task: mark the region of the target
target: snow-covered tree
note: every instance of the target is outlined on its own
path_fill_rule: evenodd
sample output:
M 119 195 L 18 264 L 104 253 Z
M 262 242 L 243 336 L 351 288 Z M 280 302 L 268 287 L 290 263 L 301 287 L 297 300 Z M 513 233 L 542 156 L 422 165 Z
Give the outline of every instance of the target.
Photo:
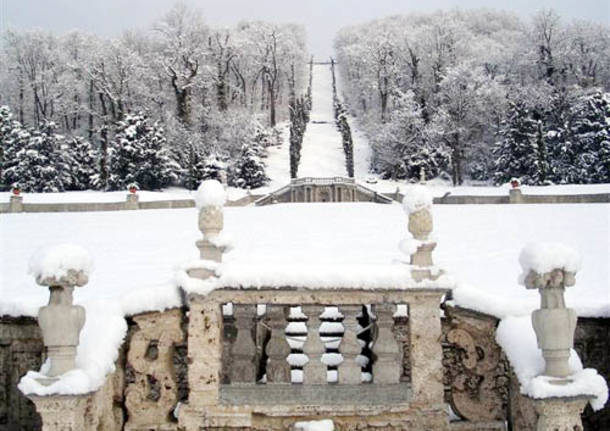
M 67 166 L 67 180 L 65 183 L 65 188 L 71 190 L 87 190 L 93 188 L 92 180 L 97 171 L 98 153 L 93 147 L 90 142 L 81 137 L 76 136 L 67 140 L 61 149 L 61 156 L 64 161 L 64 166 Z
M 548 133 L 549 148 L 554 182 L 562 183 L 601 183 L 610 181 L 610 94 L 594 91 L 589 94 L 581 96 L 579 100 L 569 106 L 568 118 L 566 122 L 558 125 L 557 129 Z
M 143 190 L 156 190 L 169 185 L 178 178 L 176 173 L 179 169 L 166 147 L 165 131 L 158 122 L 153 123 L 143 114 L 127 114 L 124 119 L 118 123 L 115 138 L 111 145 L 110 156 L 110 173 L 109 186 L 114 189 L 124 189 L 127 184 L 135 182 Z
M 503 123 L 500 132 L 501 139 L 494 148 L 493 153 L 495 157 L 495 172 L 494 179 L 497 185 L 508 182 L 511 178 L 516 177 L 524 184 L 538 184 L 540 180 L 540 165 L 538 148 L 539 120 L 534 118 L 534 114 L 520 99 L 510 102 L 507 118 Z
M 229 168 L 229 182 L 232 186 L 249 189 L 256 188 L 263 186 L 268 179 L 265 173 L 265 168 L 264 164 L 257 155 L 256 144 L 245 144 L 242 148 L 241 155 L 234 165 Z
M 408 92 L 399 98 L 397 107 L 393 110 L 385 124 L 380 127 L 372 142 L 375 153 L 377 170 L 384 178 L 399 179 L 419 179 L 422 173 L 428 178 L 435 178 L 448 167 L 449 153 L 447 148 L 442 145 L 435 144 L 431 139 L 430 126 L 426 125 L 422 115 L 422 109 L 416 101 L 412 92 Z
M 29 143 L 30 135 L 22 126 L 19 122 L 13 120 L 11 110 L 5 105 L 0 108 L 0 190 L 9 190 L 12 183 L 19 181 L 15 168 L 19 163 L 19 159 L 16 154 Z
M 5 178 L 12 183 L 18 182 L 23 190 L 27 192 L 57 192 L 64 191 L 64 178 L 65 168 L 60 150 L 64 136 L 56 134 L 56 125 L 50 121 L 49 123 L 43 123 L 40 130 L 18 131 L 18 136 L 20 149 L 15 153 L 15 164 L 7 168 L 5 172 Z

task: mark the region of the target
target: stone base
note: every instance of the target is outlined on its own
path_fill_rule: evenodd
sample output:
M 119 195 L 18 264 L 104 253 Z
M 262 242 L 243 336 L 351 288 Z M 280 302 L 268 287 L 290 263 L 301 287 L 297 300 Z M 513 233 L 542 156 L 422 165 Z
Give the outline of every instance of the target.
M 59 395 L 39 396 L 29 395 L 28 398 L 34 403 L 43 423 L 42 431 L 121 431 L 123 427 L 123 412 L 121 408 L 114 405 L 114 399 L 115 383 L 112 377 L 108 377 L 104 386 L 96 392 L 82 395 Z
M 352 405 L 350 411 L 344 410 L 340 412 L 331 410 L 299 412 L 296 408 L 292 411 L 287 410 L 285 406 L 278 406 L 277 412 L 271 407 L 265 409 L 265 413 L 251 406 L 209 406 L 202 409 L 194 409 L 189 406 L 183 406 L 180 410 L 179 429 L 186 431 L 245 429 L 256 431 L 283 431 L 291 428 L 295 422 L 326 419 L 333 420 L 336 431 L 391 431 L 408 430 L 431 431 L 450 431 L 448 417 L 443 404 L 436 408 L 432 407 L 422 408 L 411 406 L 378 406 L 376 412 L 368 405 Z
M 583 431 L 581 415 L 590 398 L 585 395 L 580 397 L 553 398 L 541 399 L 533 399 L 533 405 L 538 415 L 536 431 Z
M 506 424 L 504 421 L 490 421 L 486 422 L 472 421 L 458 421 L 450 423 L 450 431 L 507 431 Z

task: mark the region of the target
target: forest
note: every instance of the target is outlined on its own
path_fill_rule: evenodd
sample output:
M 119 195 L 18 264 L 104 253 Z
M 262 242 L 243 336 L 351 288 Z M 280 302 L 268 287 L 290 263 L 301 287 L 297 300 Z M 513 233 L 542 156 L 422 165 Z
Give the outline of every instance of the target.
M 91 189 L 110 190 L 122 189 L 133 183 L 144 189 L 158 189 L 172 184 L 194 189 L 202 179 L 224 177 L 230 185 L 246 188 L 259 187 L 265 180 L 263 157 L 267 146 L 280 144 L 282 138 L 277 123 L 288 119 L 288 106 L 307 85 L 307 55 L 304 28 L 299 25 L 244 21 L 232 28 L 217 28 L 206 24 L 200 11 L 178 3 L 148 29 L 127 31 L 117 38 L 103 38 L 81 31 L 58 35 L 42 31 L 7 31 L 3 36 L 3 50 L 0 55 L 0 186 L 4 191 L 16 183 L 25 191 L 55 191 Z
M 525 184 L 610 183 L 610 31 L 607 25 L 581 21 L 567 22 L 552 10 L 542 10 L 527 20 L 510 13 L 485 10 L 456 10 L 393 16 L 342 29 L 334 40 L 343 97 L 361 130 L 365 132 L 373 149 L 372 170 L 388 179 L 412 179 L 442 177 L 457 185 L 474 180 L 503 184 L 515 176 Z

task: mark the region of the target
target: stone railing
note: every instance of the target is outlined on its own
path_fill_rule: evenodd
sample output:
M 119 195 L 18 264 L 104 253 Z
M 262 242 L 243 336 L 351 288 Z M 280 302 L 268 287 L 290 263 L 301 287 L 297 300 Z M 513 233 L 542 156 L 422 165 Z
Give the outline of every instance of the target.
M 390 423 L 397 428 L 416 426 L 444 429 L 447 424 L 447 416 L 443 404 L 441 330 L 438 308 L 445 289 L 421 289 L 372 291 L 358 290 L 315 291 L 303 289 L 253 290 L 219 289 L 206 296 L 190 295 L 189 348 L 189 404 L 180 409 L 180 423 L 191 429 L 202 427 L 252 427 L 264 416 L 266 429 L 284 429 L 281 425 L 301 418 L 327 414 L 343 425 Z M 395 336 L 393 315 L 398 304 L 408 305 L 408 348 L 404 349 Z M 301 307 L 301 320 L 306 319 L 306 337 L 286 337 L 291 307 Z M 338 313 L 330 314 L 341 319 L 335 328 L 321 329 L 323 316 L 328 314 L 328 306 L 338 306 Z M 232 304 L 232 336 L 227 340 L 222 310 L 226 304 Z M 411 364 L 410 370 L 404 373 L 404 362 Z M 257 316 L 262 304 L 266 312 Z M 405 350 L 410 359 L 404 361 Z

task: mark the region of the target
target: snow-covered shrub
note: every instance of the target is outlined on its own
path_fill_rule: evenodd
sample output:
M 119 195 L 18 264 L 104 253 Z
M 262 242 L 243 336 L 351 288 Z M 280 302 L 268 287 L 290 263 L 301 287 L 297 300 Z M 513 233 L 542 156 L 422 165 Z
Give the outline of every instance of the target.
M 249 189 L 263 186 L 268 179 L 265 172 L 265 167 L 257 153 L 255 144 L 243 145 L 241 154 L 238 160 L 230 168 L 228 174 L 228 180 L 230 185 L 237 187 Z
M 143 190 L 156 190 L 167 186 L 176 180 L 179 166 L 173 159 L 167 148 L 164 130 L 158 122 L 151 124 L 149 119 L 143 114 L 128 114 L 123 121 L 118 123 L 116 133 L 110 149 L 110 171 L 109 186 L 113 189 L 118 190 L 125 189 L 125 185 L 131 182 L 137 182 Z

